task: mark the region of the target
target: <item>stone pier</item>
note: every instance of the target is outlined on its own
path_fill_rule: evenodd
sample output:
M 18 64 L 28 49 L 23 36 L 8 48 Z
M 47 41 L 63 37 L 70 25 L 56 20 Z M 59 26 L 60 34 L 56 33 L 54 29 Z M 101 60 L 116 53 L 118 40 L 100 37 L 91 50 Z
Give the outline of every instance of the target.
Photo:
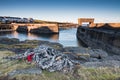
M 79 18 L 78 21 L 79 26 L 82 26 L 82 23 L 85 22 L 89 22 L 89 25 L 93 25 L 94 23 L 94 18 Z
M 94 18 L 79 18 L 78 21 L 78 25 L 81 26 L 82 26 L 82 23 L 86 22 L 90 23 L 86 26 L 89 27 L 102 27 L 106 25 L 108 25 L 114 28 L 119 28 L 120 27 L 120 23 L 94 23 Z
M 33 30 L 37 30 L 38 31 L 39 30 L 44 30 L 39 28 L 44 28 L 45 31 L 47 31 L 48 30 L 52 32 L 53 33 L 59 33 L 59 29 L 58 24 L 45 24 L 47 23 L 43 24 L 39 24 L 29 23 L 22 24 L 16 23 L 12 23 L 14 24 L 2 24 L 0 25 L 1 27 L 1 31 L 6 31 L 11 30 L 15 31 L 19 29 L 22 29 L 20 31 L 24 30 L 23 31 L 25 30 L 23 29 L 27 29 L 27 32 L 31 32 Z M 43 32 L 45 32 L 43 31 L 41 31 Z M 48 31 L 48 33 L 49 33 L 49 32 Z

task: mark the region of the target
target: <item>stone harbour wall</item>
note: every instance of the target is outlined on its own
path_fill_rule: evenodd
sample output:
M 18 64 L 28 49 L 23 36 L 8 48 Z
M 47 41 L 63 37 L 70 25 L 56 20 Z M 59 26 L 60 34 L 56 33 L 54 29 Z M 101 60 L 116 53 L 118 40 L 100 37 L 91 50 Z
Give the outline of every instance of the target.
M 19 32 L 31 32 L 31 33 L 59 33 L 59 27 L 58 27 L 58 24 L 14 24 L 14 28 L 16 28 L 15 30 L 19 31 Z M 17 26 L 16 25 L 17 25 Z M 15 26 L 16 26 L 16 27 Z
M 40 33 L 59 33 L 59 28 L 58 24 L 45 23 L 41 24 L 33 23 L 22 23 L 24 24 L 20 23 L 22 24 L 18 23 L 14 23 L 12 24 L 0 24 L 0 31 L 13 31 L 24 32 L 28 33 L 26 32 Z

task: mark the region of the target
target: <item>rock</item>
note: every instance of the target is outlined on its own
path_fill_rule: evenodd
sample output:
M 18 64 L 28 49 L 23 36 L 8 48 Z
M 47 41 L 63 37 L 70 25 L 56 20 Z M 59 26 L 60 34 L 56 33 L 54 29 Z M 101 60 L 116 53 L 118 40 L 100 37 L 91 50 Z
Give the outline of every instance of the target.
M 45 45 L 41 45 L 33 49 L 28 49 L 24 54 L 20 54 L 13 56 L 6 57 L 6 59 L 14 60 L 18 59 L 22 59 L 23 58 L 28 60 L 29 61 L 33 60 L 31 61 L 36 62 L 37 66 L 41 69 L 43 69 L 47 70 L 51 72 L 56 71 L 61 71 L 65 72 L 63 71 L 67 72 L 72 71 L 72 70 L 74 67 L 74 62 L 66 55 L 59 51 L 58 51 L 51 47 Z M 32 58 L 29 57 L 33 56 L 32 57 Z
M 15 52 L 16 54 L 20 54 L 24 53 L 27 49 L 23 48 L 13 48 L 8 50 Z
M 28 31 L 28 27 L 26 26 L 18 26 L 17 30 L 15 31 L 19 32 L 23 32 L 27 33 Z
M 84 62 L 89 61 L 90 55 L 89 56 L 87 48 L 77 47 L 65 47 L 64 49 L 64 53 L 66 53 L 71 59 L 75 60 L 79 60 L 79 62 Z
M 8 76 L 13 76 L 19 74 L 41 74 L 42 72 L 43 71 L 39 69 L 41 68 L 27 68 L 29 69 L 25 69 L 15 70 L 13 71 L 8 73 Z
M 50 34 L 57 33 L 53 31 L 47 26 L 43 26 L 38 28 L 32 29 L 30 31 L 31 33 L 44 34 Z
M 66 47 L 64 48 L 65 54 L 66 52 L 70 54 L 66 54 L 68 55 L 69 55 L 70 58 L 74 59 L 78 59 L 81 61 L 79 62 L 92 61 L 100 61 L 97 59 L 102 59 L 107 57 L 108 55 L 105 51 L 98 49 L 91 49 L 80 47 Z
M 48 42 L 48 44 L 43 44 L 45 43 L 41 44 L 44 45 L 49 46 L 57 50 L 62 52 L 63 50 L 63 45 L 59 43 L 53 42 Z
M 108 53 L 100 49 L 92 49 L 88 48 L 74 47 L 65 47 L 64 51 L 68 52 L 69 57 L 74 60 L 78 60 L 78 61 L 82 66 L 89 67 L 97 68 L 98 67 L 120 67 L 120 57 L 119 59 L 120 56 L 118 55 L 108 55 Z M 86 57 L 86 55 L 89 55 L 89 57 Z
M 32 49 L 40 45 L 44 45 L 52 47 L 57 50 L 62 52 L 63 50 L 63 45 L 59 43 L 46 41 L 36 40 L 31 40 L 19 41 L 19 39 L 14 38 L 10 38 L 2 37 L 0 39 L 0 50 L 9 50 L 15 52 L 16 54 L 20 54 L 24 53 L 27 49 Z
M 108 56 L 107 52 L 104 51 L 100 49 L 92 49 L 90 50 L 89 51 L 90 57 L 99 59 L 106 58 Z
M 109 60 L 109 61 L 95 62 L 87 62 L 83 64 L 81 64 L 82 66 L 95 68 L 100 67 L 111 67 L 120 68 L 120 61 L 113 60 Z
M 10 45 L 11 44 L 16 44 L 20 42 L 19 39 L 13 38 L 9 39 L 11 38 L 4 37 L 1 37 L 0 40 L 0 44 L 6 44 Z
M 88 61 L 93 62 L 99 62 L 100 60 L 96 58 L 90 58 L 90 60 Z
M 87 53 L 87 49 L 82 47 L 65 47 L 64 50 L 65 52 L 78 53 L 82 53 L 80 54 L 84 53 Z
M 24 43 L 31 44 L 44 45 L 52 47 L 57 50 L 62 51 L 63 51 L 63 45 L 59 43 L 46 41 L 36 40 L 26 40 L 21 42 Z
M 120 55 L 111 55 L 107 57 L 101 60 L 105 61 L 112 60 L 120 61 Z
M 92 27 L 87 27 L 79 26 L 77 29 L 77 33 L 76 35 L 79 41 L 81 41 L 89 47 L 91 47 L 95 49 L 102 49 L 112 54 L 116 54 L 120 55 L 119 51 L 120 53 L 120 28 L 114 28 L 108 24 L 104 24 L 104 25 L 100 27 L 96 27 L 90 28 Z
M 2 74 L 1 70 L 0 72 L 0 76 Z
M 59 71 L 66 67 L 67 68 L 70 70 L 73 68 L 73 64 L 66 55 L 65 55 L 61 52 L 57 51 L 54 49 L 47 46 L 40 46 L 36 48 L 35 48 L 33 52 L 35 53 L 34 58 L 35 60 L 42 69 L 47 69 L 51 72 L 52 71 L 57 71 L 58 70 Z M 58 59 L 59 56 L 59 61 Z

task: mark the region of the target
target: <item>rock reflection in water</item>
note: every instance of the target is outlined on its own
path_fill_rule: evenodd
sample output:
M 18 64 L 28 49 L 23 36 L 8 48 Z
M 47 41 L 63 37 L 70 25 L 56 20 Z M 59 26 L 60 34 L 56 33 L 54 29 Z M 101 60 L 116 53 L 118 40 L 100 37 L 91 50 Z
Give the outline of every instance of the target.
M 16 38 L 20 39 L 20 41 L 27 40 L 25 39 L 32 40 L 41 40 L 53 42 L 58 42 L 62 44 L 64 46 L 73 46 L 77 47 L 78 46 L 82 46 L 80 45 L 79 45 L 77 39 L 76 38 L 76 34 L 77 28 L 71 28 L 67 29 L 60 29 L 59 34 L 40 34 L 26 33 L 19 33 L 15 31 L 13 32 L 4 32 L 0 33 L 0 37 Z
M 43 38 L 44 41 L 44 39 L 50 41 L 48 39 L 52 40 L 56 40 L 55 41 L 59 39 L 59 34 L 38 34 L 28 33 L 28 39 L 32 39 L 33 40 L 34 39 Z
M 55 40 L 55 41 L 58 40 L 59 36 L 58 34 L 39 34 L 25 33 L 20 33 L 15 31 L 13 32 L 0 32 L 0 37 L 4 37 L 13 38 L 17 38 L 21 40 L 22 41 L 27 39 L 30 40 L 35 40 L 33 39 L 38 40 L 45 40 L 49 41 L 52 40 L 50 41 Z

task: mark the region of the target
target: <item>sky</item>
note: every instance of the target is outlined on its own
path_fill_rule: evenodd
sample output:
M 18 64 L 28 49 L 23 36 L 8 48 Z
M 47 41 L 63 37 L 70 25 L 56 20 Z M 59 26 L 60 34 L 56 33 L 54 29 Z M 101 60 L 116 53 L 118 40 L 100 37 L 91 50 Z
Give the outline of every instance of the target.
M 95 18 L 95 22 L 120 22 L 120 0 L 0 0 L 0 16 L 5 16 L 22 17 L 31 18 L 50 21 L 69 22 L 72 22 L 77 23 L 78 18 Z

